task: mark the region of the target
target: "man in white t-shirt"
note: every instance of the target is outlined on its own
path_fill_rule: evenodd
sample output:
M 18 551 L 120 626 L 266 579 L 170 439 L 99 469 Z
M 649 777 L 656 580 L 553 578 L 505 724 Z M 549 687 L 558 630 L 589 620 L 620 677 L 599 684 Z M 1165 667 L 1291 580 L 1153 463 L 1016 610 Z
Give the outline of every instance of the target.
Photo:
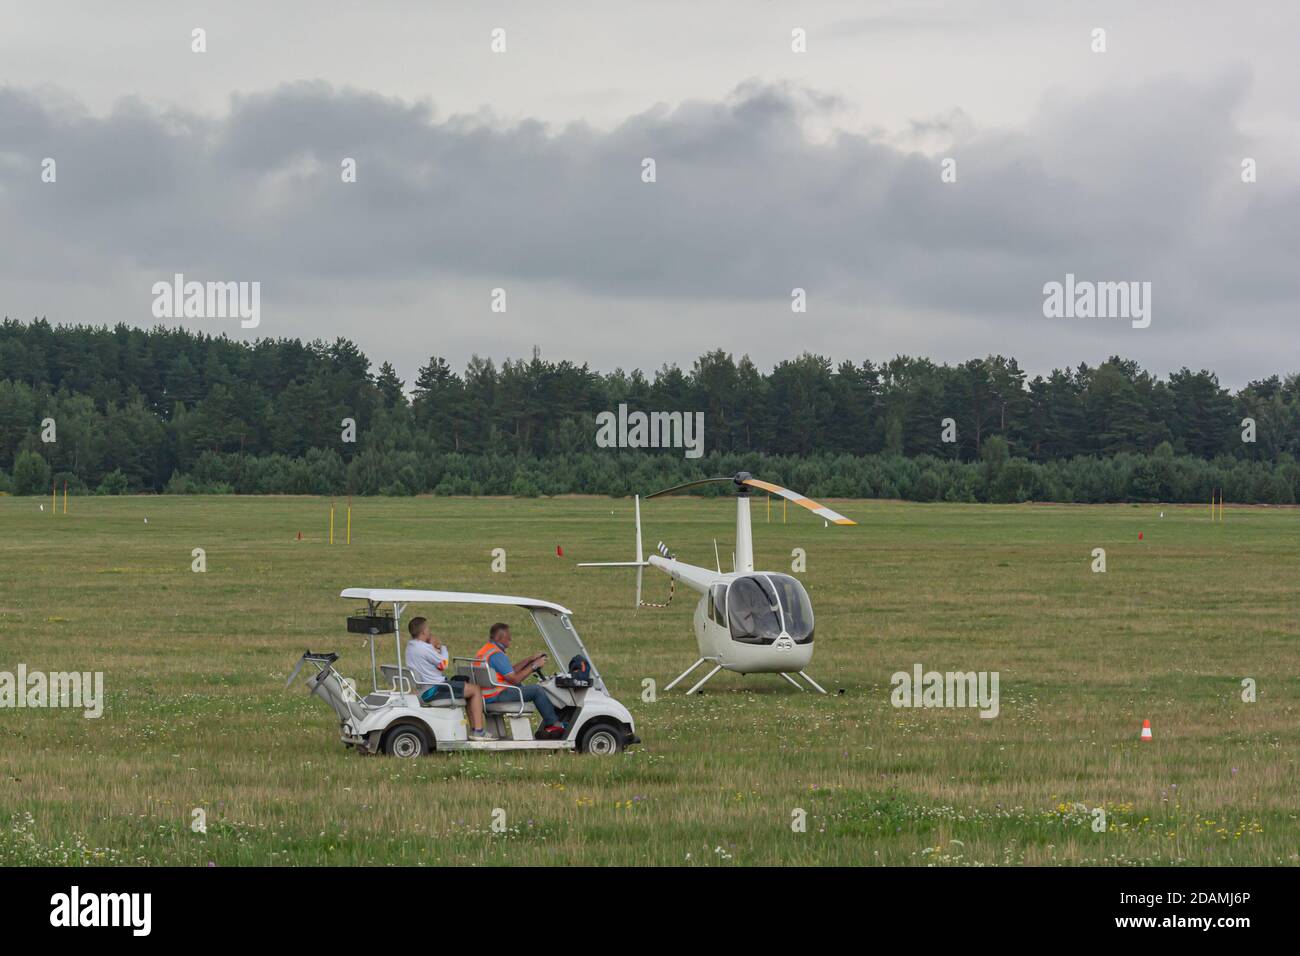
M 406 666 L 411 672 L 417 684 L 432 686 L 420 696 L 431 701 L 440 695 L 449 695 L 455 699 L 466 700 L 472 730 L 470 740 L 492 740 L 496 738 L 485 730 L 482 692 L 474 683 L 447 680 L 445 673 L 450 657 L 447 647 L 432 636 L 426 617 L 415 617 L 407 624 L 411 638 L 406 649 Z

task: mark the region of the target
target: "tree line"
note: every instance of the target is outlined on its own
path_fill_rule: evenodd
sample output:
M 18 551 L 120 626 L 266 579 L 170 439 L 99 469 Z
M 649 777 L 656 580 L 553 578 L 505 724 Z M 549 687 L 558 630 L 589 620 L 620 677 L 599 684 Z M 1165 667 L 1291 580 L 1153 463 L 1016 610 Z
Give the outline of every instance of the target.
M 386 360 L 377 369 L 354 343 L 268 339 L 247 343 L 176 328 L 65 326 L 8 320 L 0 324 L 0 492 L 47 493 L 52 482 L 78 493 L 173 492 L 416 494 L 622 494 L 743 468 L 813 495 L 964 501 L 1203 501 L 1218 487 L 1236 502 L 1294 503 L 1300 493 L 1300 375 L 1272 375 L 1232 392 L 1209 370 L 1180 369 L 1161 377 L 1122 357 L 1030 378 L 1012 357 L 989 356 L 951 365 L 909 356 L 854 362 L 805 353 L 762 371 L 750 360 L 716 348 L 684 368 L 599 372 L 569 360 L 472 358 L 462 374 L 437 355 L 422 365 L 409 389 Z M 596 448 L 597 416 L 622 404 L 633 410 L 704 412 L 704 457 L 685 459 L 681 449 L 622 451 Z

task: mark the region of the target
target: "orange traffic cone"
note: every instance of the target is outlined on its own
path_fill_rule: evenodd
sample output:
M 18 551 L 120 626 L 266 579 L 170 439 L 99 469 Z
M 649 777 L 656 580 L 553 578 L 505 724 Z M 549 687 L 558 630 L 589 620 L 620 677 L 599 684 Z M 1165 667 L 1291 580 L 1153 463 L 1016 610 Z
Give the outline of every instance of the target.
M 1144 719 L 1140 739 L 1143 742 L 1151 742 L 1153 738 L 1151 727 L 1149 719 Z

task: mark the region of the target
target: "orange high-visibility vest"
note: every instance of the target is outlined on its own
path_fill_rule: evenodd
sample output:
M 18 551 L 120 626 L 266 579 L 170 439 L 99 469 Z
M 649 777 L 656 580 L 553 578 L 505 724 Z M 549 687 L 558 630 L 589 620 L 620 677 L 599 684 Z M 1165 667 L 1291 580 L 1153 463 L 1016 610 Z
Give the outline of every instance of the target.
M 476 653 L 476 660 L 482 661 L 487 664 L 494 681 L 501 684 L 506 683 L 501 673 L 496 671 L 490 664 L 490 657 L 495 653 L 505 651 L 494 642 L 489 641 Z M 501 692 L 503 688 L 499 687 L 491 689 L 482 689 L 484 699 L 491 699 Z

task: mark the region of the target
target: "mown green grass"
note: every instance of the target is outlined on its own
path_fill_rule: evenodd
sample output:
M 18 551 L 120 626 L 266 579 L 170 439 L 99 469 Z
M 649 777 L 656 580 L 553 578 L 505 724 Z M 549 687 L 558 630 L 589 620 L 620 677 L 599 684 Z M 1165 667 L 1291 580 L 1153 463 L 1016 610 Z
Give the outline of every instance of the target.
M 0 669 L 105 671 L 107 706 L 99 721 L 65 710 L 0 710 L 0 863 L 331 864 L 1291 864 L 1297 862 L 1300 651 L 1297 645 L 1300 510 L 1229 508 L 1221 525 L 1204 508 L 1029 506 L 955 506 L 846 501 L 839 506 L 862 525 L 832 529 L 801 513 L 767 523 L 761 500 L 755 509 L 758 566 L 788 570 L 792 548 L 805 548 L 818 628 L 812 672 L 833 696 L 802 695 L 776 677 L 719 675 L 698 698 L 661 688 L 693 659 L 692 595 L 679 590 L 671 608 L 633 613 L 631 572 L 576 570 L 576 561 L 631 558 L 631 502 L 581 498 L 550 500 L 371 499 L 355 503 L 352 545 L 324 544 L 329 501 L 307 498 L 73 498 L 68 516 L 38 512 L 38 499 L 0 498 Z M 618 759 L 559 754 L 440 754 L 415 762 L 361 757 L 339 745 L 333 712 L 283 680 L 304 648 L 340 651 L 342 671 L 365 681 L 369 657 L 344 627 L 343 586 L 406 586 L 518 593 L 566 603 L 612 691 L 633 709 L 644 744 Z M 1000 672 L 1001 716 L 982 721 L 973 710 L 901 710 L 890 706 L 890 675 L 920 662 L 926 669 Z M 662 538 L 685 560 L 711 564 L 714 538 L 728 561 L 734 510 L 728 501 L 657 500 L 645 509 L 648 544 Z M 473 653 L 496 614 L 458 607 L 435 621 L 455 653 Z M 540 645 L 530 624 L 517 629 L 517 648 L 530 653 Z M 507 548 L 508 573 L 489 573 L 492 548 Z M 647 601 L 667 597 L 666 578 L 647 577 Z M 1107 549 L 1108 573 L 1090 573 L 1092 548 Z M 206 549 L 208 572 L 191 573 L 192 548 Z M 1243 677 L 1258 681 L 1258 702 L 1241 702 Z M 192 809 L 207 811 L 207 834 L 190 831 Z M 1092 808 L 1106 808 L 1107 832 L 1092 831 Z M 658 681 L 658 701 L 641 700 L 643 678 Z M 1153 721 L 1155 743 L 1137 742 L 1142 718 Z M 807 811 L 807 832 L 791 831 L 794 810 Z M 493 809 L 506 811 L 506 832 L 491 831 Z

